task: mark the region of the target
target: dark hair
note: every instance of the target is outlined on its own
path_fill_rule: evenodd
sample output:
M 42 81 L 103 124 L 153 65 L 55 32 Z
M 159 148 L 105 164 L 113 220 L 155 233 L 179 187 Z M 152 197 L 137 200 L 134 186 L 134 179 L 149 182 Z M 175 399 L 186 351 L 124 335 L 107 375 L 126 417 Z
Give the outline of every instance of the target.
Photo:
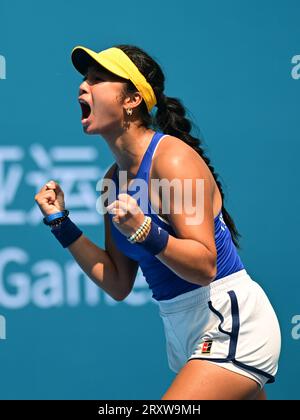
M 163 133 L 177 137 L 193 148 L 203 159 L 208 166 L 219 188 L 222 198 L 222 212 L 224 220 L 230 231 L 233 242 L 237 248 L 240 248 L 238 238 L 241 236 L 236 227 L 233 220 L 224 207 L 224 195 L 222 187 L 214 168 L 210 163 L 210 159 L 206 155 L 202 147 L 202 142 L 199 138 L 193 137 L 190 133 L 192 127 L 192 123 L 186 116 L 186 110 L 179 99 L 172 97 L 168 97 L 164 95 L 164 88 L 165 78 L 162 70 L 158 63 L 144 51 L 136 46 L 128 45 L 115 45 L 114 47 L 121 49 L 130 58 L 153 88 L 157 101 L 157 112 L 153 117 L 148 111 L 144 100 L 139 107 L 142 125 L 148 128 L 151 126 L 156 129 L 160 129 Z M 136 88 L 130 80 L 126 85 L 126 93 L 134 93 Z

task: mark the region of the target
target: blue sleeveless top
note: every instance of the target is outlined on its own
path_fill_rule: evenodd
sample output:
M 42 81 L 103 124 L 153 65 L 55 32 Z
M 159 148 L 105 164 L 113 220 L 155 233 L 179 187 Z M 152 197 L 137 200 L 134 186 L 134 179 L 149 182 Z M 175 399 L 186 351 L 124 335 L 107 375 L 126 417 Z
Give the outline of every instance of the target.
M 112 221 L 113 215 L 109 213 L 109 218 L 112 236 L 117 248 L 128 257 L 138 262 L 145 278 L 149 286 L 152 291 L 152 295 L 155 300 L 167 300 L 186 292 L 193 290 L 202 286 L 191 283 L 178 276 L 159 260 L 138 245 L 130 243 L 126 238 L 114 225 Z M 214 220 L 215 230 L 215 241 L 217 252 L 217 274 L 214 281 L 240 270 L 244 268 L 235 246 L 232 240 L 230 232 L 223 219 L 221 210 Z M 125 192 L 132 196 L 138 192 L 134 186 L 135 180 L 142 179 L 146 181 L 148 186 L 149 178 L 149 172 L 154 151 L 159 141 L 165 134 L 156 131 L 144 155 L 136 176 L 131 183 L 130 189 Z M 144 213 L 149 215 L 155 223 L 169 232 L 172 236 L 177 237 L 170 224 L 166 223 L 154 211 L 151 205 L 148 196 L 148 211 Z M 117 167 L 112 178 L 116 186 L 116 198 L 119 193 Z M 137 199 L 139 206 L 141 200 Z

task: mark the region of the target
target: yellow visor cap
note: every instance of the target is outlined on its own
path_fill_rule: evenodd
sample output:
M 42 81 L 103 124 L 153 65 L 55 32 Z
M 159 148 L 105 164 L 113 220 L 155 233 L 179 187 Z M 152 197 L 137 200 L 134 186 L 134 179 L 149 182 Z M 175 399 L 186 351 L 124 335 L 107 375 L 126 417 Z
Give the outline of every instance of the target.
M 127 80 L 130 80 L 141 94 L 147 106 L 148 112 L 150 112 L 157 102 L 153 89 L 144 76 L 132 61 L 121 49 L 114 47 L 101 51 L 98 53 L 81 46 L 77 46 L 72 51 L 71 57 L 74 66 L 81 74 L 86 75 L 89 66 L 96 62 L 112 73 Z

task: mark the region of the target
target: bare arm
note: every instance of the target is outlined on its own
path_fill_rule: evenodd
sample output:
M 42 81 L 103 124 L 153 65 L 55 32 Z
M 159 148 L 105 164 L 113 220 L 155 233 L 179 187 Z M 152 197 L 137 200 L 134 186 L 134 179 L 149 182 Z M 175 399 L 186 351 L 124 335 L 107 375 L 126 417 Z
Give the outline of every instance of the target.
M 105 250 L 96 245 L 83 235 L 70 245 L 68 249 L 82 269 L 95 283 L 116 300 L 123 300 L 132 291 L 138 268 L 138 263 L 124 255 L 116 246 L 111 235 L 109 216 L 104 213 L 105 233 Z M 112 165 L 104 177 L 111 179 L 115 165 Z
M 207 169 L 201 160 L 196 157 L 194 151 L 183 151 L 177 150 L 173 157 L 169 153 L 162 153 L 156 157 L 153 167 L 153 178 L 166 179 L 170 181 L 176 179 L 183 183 L 187 179 L 191 180 L 191 188 L 189 193 L 192 199 L 192 204 L 194 208 L 204 205 L 202 213 L 203 219 L 195 224 L 190 224 L 186 221 L 192 216 L 187 213 L 183 201 L 182 204 L 182 211 L 179 215 L 174 211 L 175 203 L 173 194 L 167 197 L 162 196 L 161 200 L 169 200 L 170 204 L 170 213 L 165 215 L 176 233 L 176 237 L 170 235 L 167 245 L 156 257 L 175 273 L 189 282 L 206 286 L 212 281 L 216 274 L 216 260 L 217 256 L 214 235 L 214 225 L 212 184 L 209 179 Z M 197 179 L 204 180 L 204 194 L 200 196 L 201 204 L 199 201 L 199 193 L 197 203 Z M 183 189 L 184 194 L 186 194 L 186 190 Z
M 138 268 L 138 264 L 128 258 L 117 250 L 108 235 L 109 229 L 108 220 L 105 221 L 106 241 L 106 250 L 99 247 L 83 235 L 70 245 L 68 249 L 81 268 L 88 276 L 92 280 L 100 287 L 117 301 L 121 301 L 129 294 L 132 289 Z
M 95 283 L 116 300 L 121 301 L 129 294 L 132 289 L 138 268 L 138 263 L 128 258 L 121 252 L 116 247 L 111 236 L 109 220 L 107 214 L 104 215 L 105 229 L 105 249 L 101 248 L 91 241 L 83 234 L 67 248 L 82 269 Z M 49 185 L 42 187 L 38 194 L 36 194 L 35 199 L 43 214 L 46 215 L 62 211 L 65 207 L 63 191 L 58 184 L 52 181 Z M 111 167 L 104 178 L 111 176 L 113 167 Z

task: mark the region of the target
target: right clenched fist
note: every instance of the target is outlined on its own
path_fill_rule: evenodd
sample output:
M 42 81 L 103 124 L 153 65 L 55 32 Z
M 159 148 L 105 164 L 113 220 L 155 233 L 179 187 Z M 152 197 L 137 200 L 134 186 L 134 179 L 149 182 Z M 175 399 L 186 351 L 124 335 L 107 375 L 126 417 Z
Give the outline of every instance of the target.
M 35 196 L 35 200 L 44 216 L 45 216 L 65 210 L 64 194 L 58 183 L 53 181 L 49 181 L 48 183 L 44 185 L 41 189 Z

